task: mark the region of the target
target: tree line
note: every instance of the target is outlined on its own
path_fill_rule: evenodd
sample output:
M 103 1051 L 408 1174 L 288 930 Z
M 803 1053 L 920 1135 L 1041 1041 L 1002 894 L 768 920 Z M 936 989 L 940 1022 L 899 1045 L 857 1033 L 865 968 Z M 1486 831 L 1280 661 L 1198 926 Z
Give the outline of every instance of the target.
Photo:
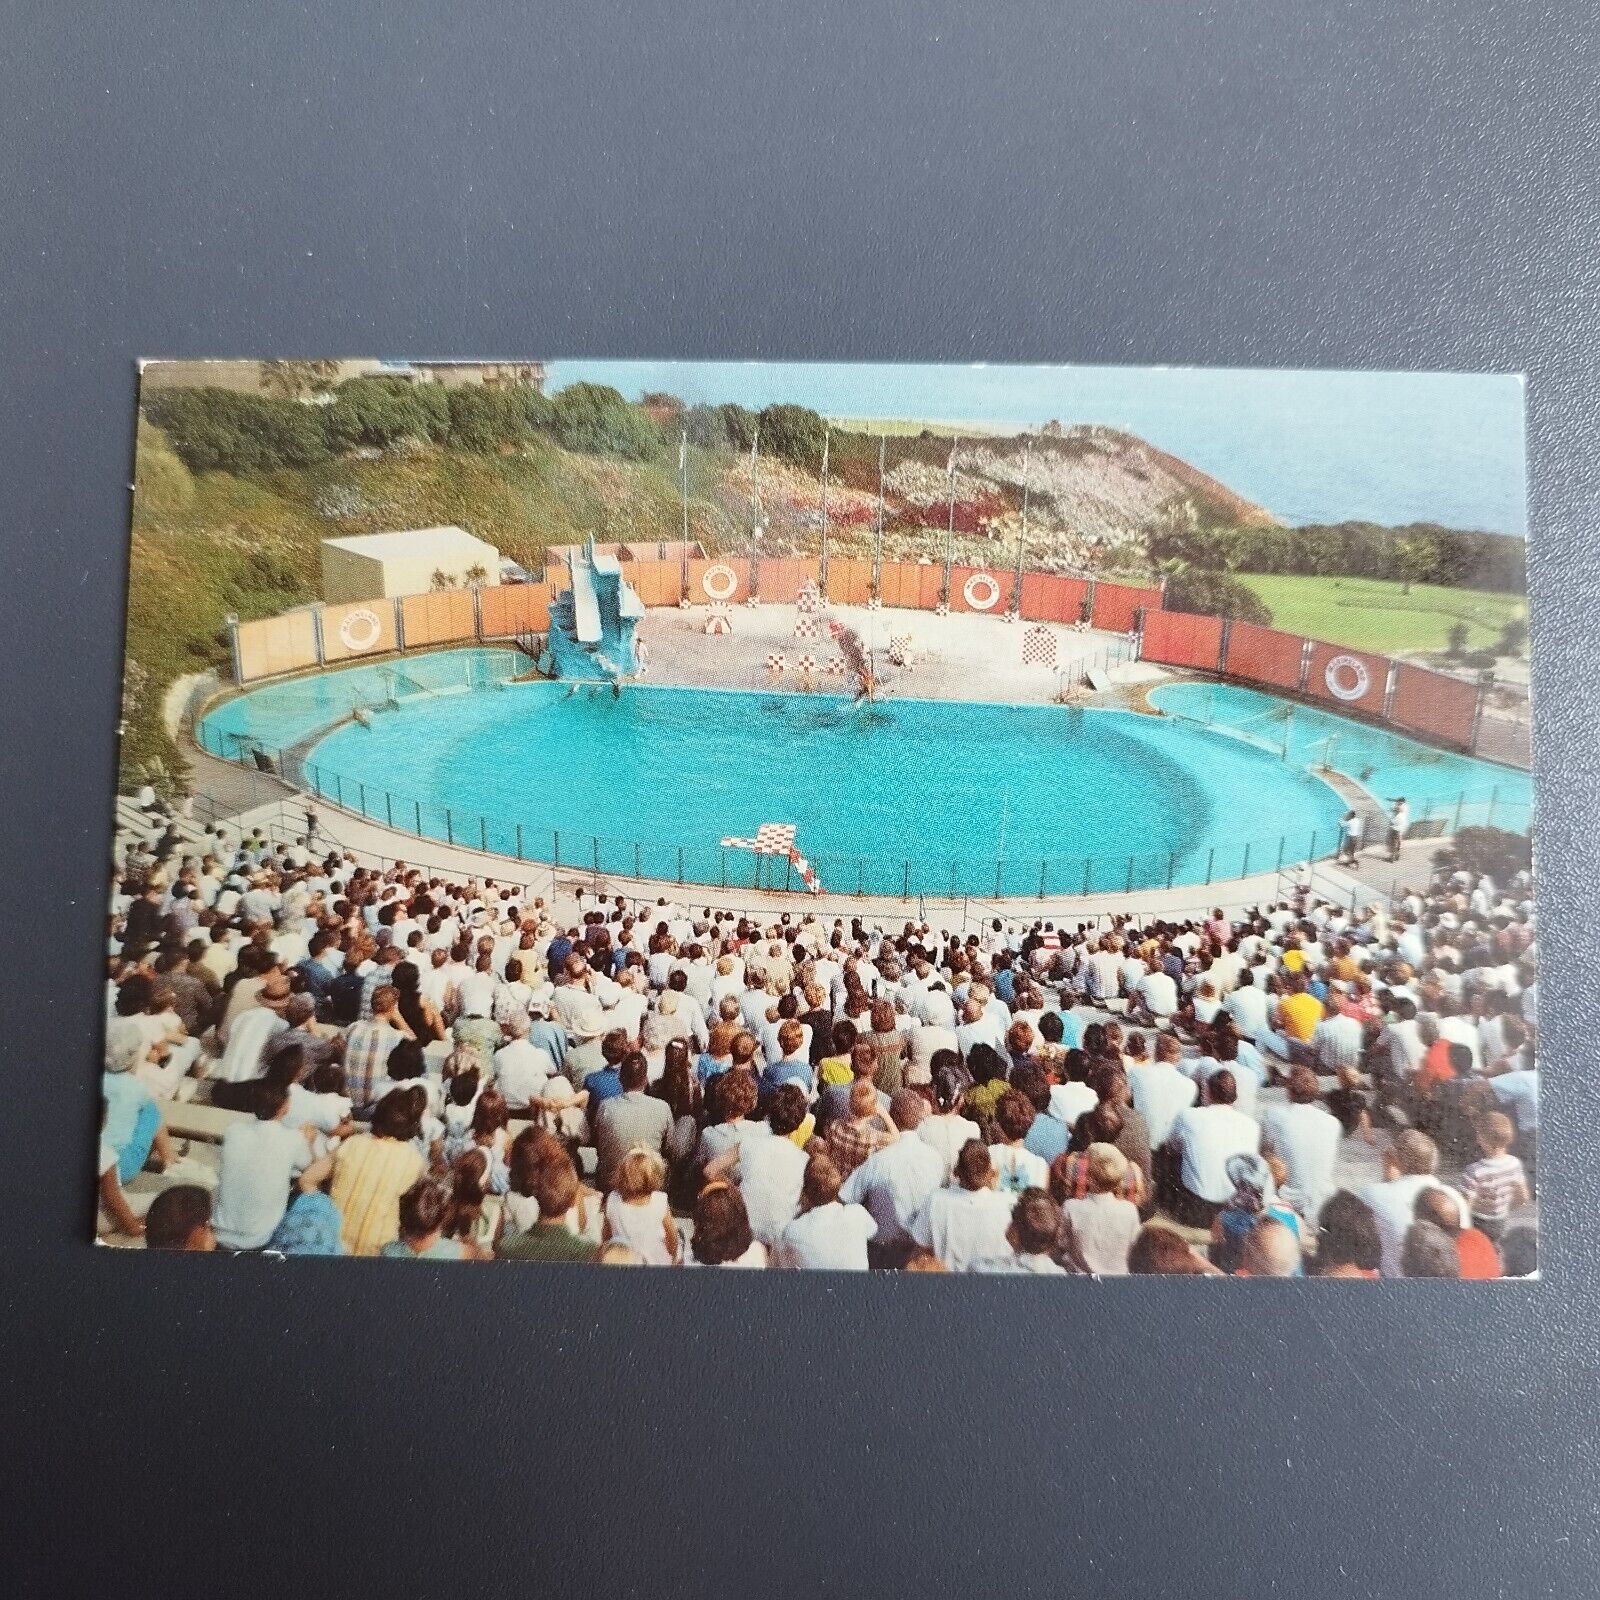
M 649 396 L 636 405 L 608 386 L 580 381 L 548 397 L 532 386 L 451 388 L 378 375 L 351 379 L 326 391 L 325 403 L 308 403 L 285 392 L 250 394 L 206 386 L 154 391 L 143 400 L 143 415 L 164 433 L 175 453 L 192 472 L 221 471 L 247 477 L 284 467 L 305 468 L 353 451 L 435 446 L 489 455 L 543 436 L 569 450 L 638 462 L 666 458 L 682 432 L 699 448 L 748 451 L 759 429 L 761 454 L 813 470 L 820 465 L 827 425 L 821 415 L 804 407 L 774 404 L 758 412 L 734 405 L 686 407 L 668 396 Z
M 1167 526 L 1149 535 L 1148 548 L 1154 562 L 1203 569 L 1211 572 L 1378 578 L 1397 581 L 1408 587 L 1418 583 L 1523 594 L 1527 587 L 1524 540 L 1509 535 L 1451 529 L 1427 522 L 1390 528 L 1360 520 L 1335 524 L 1289 527 Z

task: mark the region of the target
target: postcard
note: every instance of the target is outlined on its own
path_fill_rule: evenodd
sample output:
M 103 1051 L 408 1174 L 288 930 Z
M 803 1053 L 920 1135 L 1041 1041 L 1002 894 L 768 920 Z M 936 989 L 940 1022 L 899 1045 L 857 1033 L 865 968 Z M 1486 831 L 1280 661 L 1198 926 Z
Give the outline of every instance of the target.
M 1526 1279 L 1537 1274 L 1538 1068 L 1523 383 L 1516 376 L 1425 373 L 543 360 L 148 360 L 141 371 L 106 983 L 97 1237 L 107 1247 L 440 1261 L 1122 1276 Z

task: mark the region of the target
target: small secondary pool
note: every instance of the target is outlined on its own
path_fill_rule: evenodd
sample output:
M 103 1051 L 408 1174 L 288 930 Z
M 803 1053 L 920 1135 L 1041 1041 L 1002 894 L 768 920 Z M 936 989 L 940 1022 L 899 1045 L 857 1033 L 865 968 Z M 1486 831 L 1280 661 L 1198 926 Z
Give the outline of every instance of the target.
M 615 699 L 606 687 L 507 681 L 527 663 L 510 650 L 464 650 L 359 667 L 257 689 L 227 702 L 203 720 L 199 736 L 209 749 L 245 756 L 252 741 L 273 751 L 301 747 L 305 783 L 347 807 L 422 836 L 545 862 L 690 883 L 800 887 L 786 862 L 719 846 L 722 836 L 750 837 L 762 822 L 796 823 L 797 841 L 827 890 L 880 894 L 1063 895 L 1199 883 L 1245 875 L 1332 852 L 1343 804 L 1328 785 L 1305 770 L 1293 731 L 1289 761 L 1260 741 L 1203 725 L 1201 708 L 1167 701 L 1177 684 L 1157 692 L 1167 718 L 1119 711 L 892 699 L 869 707 L 836 695 L 719 691 L 630 685 Z M 368 725 L 346 722 L 306 747 L 307 739 L 360 704 L 376 708 Z M 1410 769 L 1390 750 L 1385 773 L 1429 766 L 1438 752 L 1397 740 L 1419 755 Z M 1494 778 L 1520 777 L 1452 756 L 1484 788 Z M 1359 734 L 1372 732 L 1338 717 L 1320 719 Z M 1212 706 L 1239 717 L 1261 708 Z

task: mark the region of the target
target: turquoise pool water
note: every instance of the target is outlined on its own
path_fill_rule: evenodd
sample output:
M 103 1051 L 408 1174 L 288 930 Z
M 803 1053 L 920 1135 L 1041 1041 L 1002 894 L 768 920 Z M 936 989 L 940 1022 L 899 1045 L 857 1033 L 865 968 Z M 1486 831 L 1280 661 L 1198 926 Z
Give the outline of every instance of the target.
M 1170 717 L 1074 708 L 893 700 L 868 708 L 836 696 L 628 686 L 616 700 L 605 688 L 506 681 L 525 664 L 513 651 L 470 649 L 357 668 L 261 688 L 218 707 L 200 727 L 206 747 L 242 755 L 251 739 L 273 750 L 296 744 L 356 706 L 394 699 L 396 707 L 330 732 L 309 749 L 304 780 L 345 806 L 420 835 L 542 861 L 693 883 L 798 887 L 783 861 L 720 848 L 721 836 L 751 836 L 762 821 L 796 823 L 799 843 L 829 890 L 886 894 L 1060 895 L 1209 882 L 1331 853 L 1343 804 L 1325 783 L 1304 771 L 1297 741 L 1316 739 L 1324 722 L 1352 738 L 1374 731 L 1312 712 L 1290 733 L 1291 759 L 1196 720 L 1205 709 L 1171 695 L 1207 685 L 1170 685 L 1155 696 Z M 1444 789 L 1465 767 L 1478 779 L 1519 777 L 1381 734 L 1386 775 L 1403 771 L 1415 805 L 1429 775 Z M 1249 695 L 1246 702 L 1211 702 L 1213 719 L 1246 723 L 1283 703 Z
M 1443 816 L 1457 823 L 1488 823 L 1519 830 L 1530 826 L 1532 781 L 1529 773 L 1441 750 L 1378 727 L 1237 686 L 1186 681 L 1159 686 L 1148 697 L 1151 704 L 1169 715 L 1191 718 L 1270 745 L 1295 765 L 1326 764 L 1362 783 L 1380 802 L 1407 797 L 1414 819 Z

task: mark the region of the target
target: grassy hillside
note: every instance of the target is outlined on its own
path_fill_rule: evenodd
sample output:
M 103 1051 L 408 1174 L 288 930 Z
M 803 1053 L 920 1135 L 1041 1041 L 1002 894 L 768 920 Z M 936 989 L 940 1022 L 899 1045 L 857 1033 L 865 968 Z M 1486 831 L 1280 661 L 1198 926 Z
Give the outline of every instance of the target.
M 575 542 L 593 533 L 603 540 L 676 539 L 682 528 L 675 464 L 625 463 L 572 453 L 540 438 L 514 454 L 487 456 L 440 450 L 368 460 L 343 459 L 300 470 L 281 469 L 258 481 L 222 473 L 189 474 L 154 426 L 141 422 L 134 501 L 122 770 L 124 783 L 182 770 L 181 757 L 160 724 L 164 691 L 178 676 L 227 664 L 225 618 L 230 611 L 247 621 L 319 598 L 321 540 L 331 537 L 453 522 L 486 539 L 523 565 L 538 568 L 549 545 Z M 717 498 L 721 469 L 714 459 L 691 459 L 690 485 L 693 534 L 715 549 L 732 539 L 735 525 Z
M 1449 631 L 1458 621 L 1467 624 L 1469 648 L 1478 649 L 1494 644 L 1507 620 L 1526 615 L 1526 603 L 1520 596 L 1415 583 L 1407 594 L 1401 583 L 1374 579 L 1238 574 L 1237 578 L 1259 596 L 1272 612 L 1274 625 L 1285 630 L 1384 653 L 1439 652 L 1446 648 Z

